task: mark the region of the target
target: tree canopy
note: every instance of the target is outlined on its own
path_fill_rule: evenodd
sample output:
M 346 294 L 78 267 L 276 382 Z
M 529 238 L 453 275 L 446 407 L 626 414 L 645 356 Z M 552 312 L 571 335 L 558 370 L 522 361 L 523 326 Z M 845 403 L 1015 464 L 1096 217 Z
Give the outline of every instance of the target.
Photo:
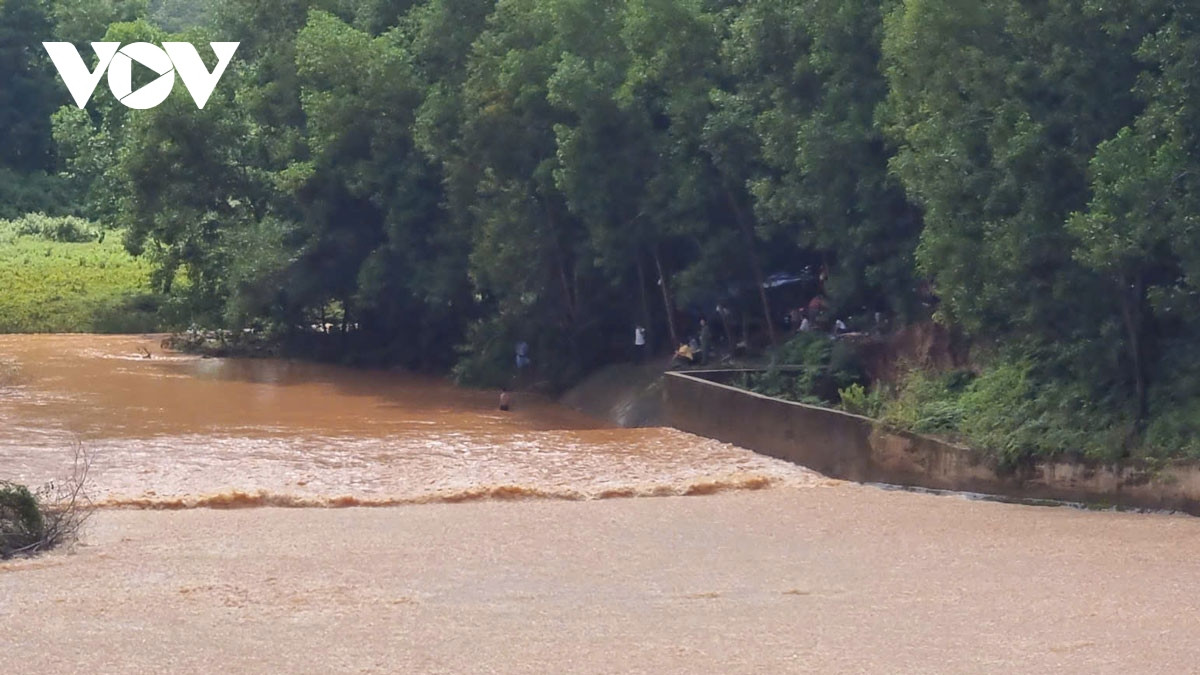
M 153 262 L 156 282 L 198 324 L 236 329 L 258 326 L 286 337 L 318 332 L 336 337 L 339 358 L 455 372 L 465 380 L 494 384 L 511 376 L 514 343 L 527 342 L 540 376 L 558 385 L 623 354 L 640 324 L 663 352 L 696 333 L 699 317 L 720 318 L 729 340 L 768 345 L 780 335 L 789 312 L 819 293 L 832 314 L 857 326 L 873 325 L 877 314 L 899 323 L 937 320 L 973 338 L 979 370 L 1022 374 L 1022 416 L 1042 424 L 1119 439 L 1106 448 L 1194 448 L 1200 409 L 1200 362 L 1187 349 L 1199 336 L 1197 212 L 1200 207 L 1200 9 L 1180 0 L 745 0 L 0 0 L 0 218 L 36 211 L 87 216 L 123 231 L 127 248 Z M 69 41 L 241 41 L 234 63 L 203 111 L 180 89 L 155 110 L 128 111 L 101 86 L 86 110 L 74 109 L 39 43 L 50 38 Z M 804 299 L 770 292 L 772 278 L 804 279 Z

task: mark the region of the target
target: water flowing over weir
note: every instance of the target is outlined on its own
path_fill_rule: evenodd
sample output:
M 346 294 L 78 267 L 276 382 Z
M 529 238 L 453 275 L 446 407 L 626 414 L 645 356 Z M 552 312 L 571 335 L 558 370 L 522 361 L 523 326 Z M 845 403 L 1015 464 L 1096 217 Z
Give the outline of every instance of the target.
M 532 498 L 583 500 L 614 497 L 683 495 L 821 482 L 822 478 L 806 470 L 735 447 L 669 429 L 617 429 L 537 397 L 520 396 L 512 413 L 499 412 L 493 392 L 464 390 L 434 378 L 275 360 L 208 359 L 164 352 L 155 336 L 9 336 L 0 336 L 0 478 L 36 485 L 64 475 L 76 438 L 94 455 L 94 495 L 101 506 L 156 508 L 275 506 L 351 506 Z

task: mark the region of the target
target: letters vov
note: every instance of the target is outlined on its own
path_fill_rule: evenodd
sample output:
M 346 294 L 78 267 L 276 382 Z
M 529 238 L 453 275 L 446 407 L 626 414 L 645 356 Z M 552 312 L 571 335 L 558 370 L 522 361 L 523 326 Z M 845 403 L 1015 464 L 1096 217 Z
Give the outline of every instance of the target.
M 172 91 L 177 72 L 199 109 L 203 109 L 231 60 L 240 42 L 211 42 L 210 46 L 219 61 L 210 73 L 192 44 L 181 42 L 164 42 L 161 47 L 145 42 L 131 43 L 123 47 L 117 42 L 95 42 L 90 44 L 98 59 L 96 69 L 90 72 L 74 45 L 66 42 L 43 42 L 44 46 L 78 107 L 85 108 L 101 78 L 107 71 L 109 88 L 121 103 L 132 109 L 150 109 L 165 101 Z M 132 91 L 132 65 L 134 60 L 157 73 L 159 77 L 136 91 Z

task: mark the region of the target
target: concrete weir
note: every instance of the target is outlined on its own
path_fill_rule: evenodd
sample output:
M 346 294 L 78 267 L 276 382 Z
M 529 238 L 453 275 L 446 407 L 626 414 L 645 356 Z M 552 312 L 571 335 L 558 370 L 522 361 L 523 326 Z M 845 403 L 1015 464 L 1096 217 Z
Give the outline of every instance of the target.
M 668 425 L 687 432 L 736 445 L 810 468 L 831 477 L 852 481 L 982 494 L 1022 500 L 1049 500 L 1156 510 L 1173 510 L 1200 516 L 1200 464 L 1189 461 L 1163 462 L 1125 461 L 1113 463 L 1055 460 L 1034 462 L 1014 468 L 1002 468 L 984 452 L 920 435 L 888 429 L 872 419 L 835 410 L 786 401 L 721 384 L 737 373 L 730 371 L 668 372 L 665 377 L 665 417 Z

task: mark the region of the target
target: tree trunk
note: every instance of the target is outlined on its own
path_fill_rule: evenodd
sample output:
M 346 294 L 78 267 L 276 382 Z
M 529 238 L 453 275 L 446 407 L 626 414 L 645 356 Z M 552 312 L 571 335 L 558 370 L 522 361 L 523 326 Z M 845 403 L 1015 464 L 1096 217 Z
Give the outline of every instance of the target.
M 649 300 L 646 287 L 646 279 L 642 251 L 639 249 L 636 253 L 638 280 L 642 314 L 642 325 L 647 331 L 647 338 L 646 350 L 653 353 L 652 347 L 654 343 L 654 332 L 651 327 L 651 313 Z
M 564 298 L 564 302 L 568 323 L 573 329 L 577 322 L 577 310 L 574 292 L 566 269 L 568 261 L 558 236 L 556 224 L 550 205 L 543 202 L 547 224 L 550 231 L 550 235 L 554 243 L 559 278 Z
M 668 282 L 662 263 L 657 244 L 653 250 L 654 259 L 660 280 L 660 285 L 667 317 L 667 323 L 670 337 L 673 347 L 681 344 L 675 321 L 675 313 Z
M 768 334 L 772 346 L 778 346 L 777 337 L 775 332 L 770 304 L 764 284 L 764 279 L 755 249 L 756 239 L 752 228 L 743 213 L 732 191 L 726 186 L 726 196 L 733 212 L 746 247 L 747 256 L 755 283 L 759 294 Z
M 569 322 L 572 326 L 576 324 L 576 311 L 573 291 L 563 262 L 560 260 L 558 267 L 560 281 L 563 291 L 565 305 Z

